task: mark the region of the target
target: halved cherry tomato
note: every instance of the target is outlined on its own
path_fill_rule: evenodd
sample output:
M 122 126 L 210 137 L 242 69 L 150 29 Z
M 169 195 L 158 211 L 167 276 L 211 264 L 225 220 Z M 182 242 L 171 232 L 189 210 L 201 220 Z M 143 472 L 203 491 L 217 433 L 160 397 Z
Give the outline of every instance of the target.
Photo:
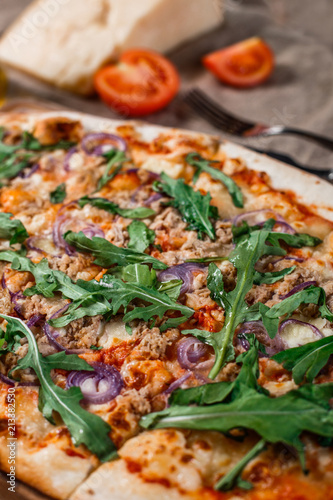
M 133 49 L 123 53 L 118 64 L 106 66 L 96 73 L 94 81 L 96 90 L 104 102 L 121 114 L 129 116 L 141 116 L 155 112 L 163 108 L 172 100 L 179 90 L 180 82 L 179 76 L 177 71 L 173 64 L 160 54 L 149 50 L 141 49 Z
M 264 82 L 272 73 L 274 66 L 274 55 L 271 49 L 264 41 L 256 37 L 254 37 L 209 54 L 203 58 L 203 64 L 223 82 L 229 85 L 243 88 L 255 86 Z

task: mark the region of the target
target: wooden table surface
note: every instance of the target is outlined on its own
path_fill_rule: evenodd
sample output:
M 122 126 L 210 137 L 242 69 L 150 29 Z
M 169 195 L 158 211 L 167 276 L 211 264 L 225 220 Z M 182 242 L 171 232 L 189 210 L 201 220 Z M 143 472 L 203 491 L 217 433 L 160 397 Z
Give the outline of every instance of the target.
M 213 32 L 173 52 L 170 56 L 180 71 L 183 89 L 197 85 L 207 91 L 216 99 L 236 114 L 271 124 L 279 123 L 298 126 L 333 136 L 333 38 L 331 26 L 333 15 L 333 2 L 329 0 L 292 0 L 246 0 L 225 0 L 227 8 L 225 24 Z M 199 59 L 205 53 L 253 35 L 260 35 L 270 43 L 276 54 L 276 70 L 269 83 L 254 89 L 239 91 L 222 85 L 203 69 Z M 10 83 L 8 98 L 33 98 L 38 102 L 51 101 L 60 106 L 112 118 L 117 116 L 95 97 L 88 99 L 83 99 L 15 72 L 9 72 Z M 293 155 L 303 162 L 316 167 L 333 166 L 332 155 L 326 151 L 293 138 L 250 139 L 242 143 L 262 149 L 269 148 Z M 148 117 L 147 121 L 160 124 L 224 135 L 193 114 L 178 97 L 166 110 Z M 7 491 L 6 476 L 0 474 L 0 500 L 45 500 L 44 496 L 17 482 L 16 494 Z M 0 0 L 0 34 L 29 2 L 29 0 Z

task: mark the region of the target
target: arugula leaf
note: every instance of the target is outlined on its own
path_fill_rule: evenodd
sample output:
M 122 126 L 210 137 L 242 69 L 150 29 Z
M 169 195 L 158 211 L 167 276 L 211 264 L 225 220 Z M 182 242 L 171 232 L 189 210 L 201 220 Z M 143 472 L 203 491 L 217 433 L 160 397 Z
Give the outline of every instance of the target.
M 118 313 L 120 309 L 125 308 L 123 320 L 126 324 L 135 319 L 141 319 L 148 322 L 154 318 L 161 318 L 169 311 L 178 311 L 181 315 L 180 317 L 168 319 L 159 329 L 164 332 L 170 325 L 181 324 L 193 315 L 193 310 L 183 305 L 176 302 L 165 293 L 160 292 L 150 286 L 146 286 L 133 282 L 125 282 L 107 274 L 98 282 L 94 280 L 87 282 L 80 280 L 77 281 L 77 285 L 85 289 L 88 293 L 83 297 L 84 303 L 82 303 L 82 299 L 73 301 L 62 317 L 48 321 L 52 326 L 59 327 L 63 327 L 73 320 L 86 315 L 86 311 L 80 312 L 85 308 L 85 302 L 89 312 L 92 306 L 89 303 L 89 297 L 95 294 L 103 296 L 110 307 L 110 314 L 114 315 Z M 132 302 L 138 300 L 151 305 L 140 306 L 130 309 L 127 308 Z
M 282 278 L 284 274 L 291 272 L 289 268 L 277 274 L 273 273 L 260 274 L 255 269 L 255 265 L 262 256 L 282 254 L 287 253 L 280 246 L 281 241 L 288 240 L 288 245 L 299 245 L 301 240 L 314 245 L 321 241 L 308 235 L 292 235 L 281 233 L 273 233 L 271 230 L 275 223 L 274 219 L 270 219 L 261 227 L 255 226 L 251 227 L 245 223 L 241 227 L 233 228 L 234 240 L 237 246 L 231 253 L 229 257 L 230 262 L 234 265 L 237 271 L 237 278 L 236 287 L 229 293 L 225 293 L 222 274 L 215 264 L 210 264 L 207 285 L 211 293 L 211 298 L 225 309 L 225 322 L 222 330 L 216 333 L 197 329 L 191 330 L 184 330 L 182 334 L 191 334 L 214 348 L 215 354 L 215 362 L 209 376 L 215 378 L 224 364 L 234 359 L 233 336 L 238 325 L 246 321 L 262 319 L 265 326 L 270 336 L 274 337 L 277 331 L 280 316 L 293 312 L 302 303 L 314 303 L 320 305 L 320 312 L 324 318 L 333 319 L 333 315 L 326 306 L 326 299 L 324 290 L 316 287 L 318 291 L 311 291 L 311 287 L 274 306 L 270 309 L 263 304 L 248 306 L 245 300 L 245 296 L 252 287 L 254 282 L 272 282 Z
M 121 151 L 114 149 L 103 154 L 102 156 L 106 158 L 107 162 L 104 174 L 103 175 L 98 182 L 96 192 L 100 190 L 110 181 L 118 174 L 122 167 L 124 162 L 127 161 L 126 155 Z
M 253 487 L 252 483 L 246 481 L 241 478 L 241 474 L 247 465 L 266 448 L 266 441 L 262 439 L 233 467 L 231 471 L 230 471 L 218 481 L 214 487 L 215 490 L 223 491 L 227 491 L 232 489 L 237 486 L 243 489 L 252 489 Z
M 129 234 L 130 240 L 128 244 L 128 248 L 132 248 L 139 252 L 143 252 L 152 244 L 153 244 L 156 236 L 154 231 L 148 228 L 143 222 L 137 221 L 133 221 L 127 228 Z
M 258 230 L 268 230 L 270 233 L 267 239 L 267 242 L 272 245 L 271 255 L 285 255 L 287 252 L 283 249 L 279 247 L 281 241 L 285 242 L 289 246 L 293 248 L 301 248 L 305 246 L 313 247 L 322 243 L 322 240 L 316 237 L 303 233 L 297 233 L 293 234 L 274 232 L 273 229 L 276 223 L 276 219 L 268 219 L 263 226 L 249 226 L 245 220 L 240 226 L 232 226 L 233 237 L 234 243 L 238 244 L 238 242 L 247 237 L 251 233 Z
M 207 285 L 211 293 L 211 298 L 225 309 L 225 322 L 222 330 L 216 333 L 197 330 L 186 330 L 181 333 L 190 333 L 213 347 L 216 355 L 214 366 L 209 374 L 210 378 L 215 378 L 224 364 L 234 359 L 234 350 L 232 342 L 234 333 L 237 327 L 240 323 L 244 322 L 244 318 L 248 316 L 250 309 L 245 300 L 245 296 L 252 287 L 254 277 L 256 272 L 254 267 L 259 258 L 266 253 L 269 248 L 266 243 L 269 232 L 265 230 L 251 232 L 246 239 L 241 239 L 236 248 L 230 255 L 229 260 L 233 263 L 237 270 L 237 283 L 235 289 L 227 294 L 224 289 L 223 277 L 221 272 L 214 263 L 209 265 L 209 272 L 207 280 Z
M 125 267 L 118 267 L 109 271 L 109 274 L 111 274 L 115 277 L 127 282 L 133 283 L 137 283 L 148 287 L 152 287 L 156 284 L 157 280 L 156 271 L 153 269 L 149 269 L 148 265 L 135 264 L 131 264 Z
M 17 219 L 10 219 L 14 215 L 10 213 L 0 213 L 0 239 L 4 239 L 9 240 L 11 246 L 12 245 L 18 243 L 23 243 L 29 236 L 29 235 L 21 221 Z
M 193 179 L 194 184 L 202 171 L 203 171 L 209 174 L 213 178 L 220 181 L 224 184 L 228 191 L 230 195 L 235 206 L 241 208 L 244 206 L 244 202 L 242 193 L 240 189 L 234 181 L 228 176 L 221 171 L 209 166 L 213 163 L 218 163 L 220 162 L 206 160 L 197 153 L 189 153 L 186 158 L 186 162 L 193 166 L 197 169 L 195 175 Z
M 167 294 L 171 299 L 176 300 L 179 298 L 181 288 L 183 283 L 182 280 L 179 280 L 176 279 L 165 282 L 157 282 L 155 286 L 156 286 L 157 291 L 162 292 Z
M 30 160 L 35 155 L 29 154 L 20 154 L 22 155 L 17 155 L 6 158 L 0 159 L 0 179 L 10 179 L 16 177 L 19 173 L 30 165 Z
M 209 257 L 189 259 L 184 262 L 187 262 L 208 263 L 220 261 L 228 260 L 228 257 L 216 256 L 212 256 L 214 257 Z
M 96 198 L 85 196 L 78 200 L 78 203 L 81 208 L 87 204 L 106 211 L 113 214 L 118 214 L 125 218 L 140 219 L 147 218 L 155 214 L 154 210 L 150 209 L 146 207 L 138 207 L 131 209 L 124 209 L 120 208 L 117 204 L 105 198 L 97 197 Z
M 238 356 L 236 363 L 243 363 L 240 372 L 235 381 L 214 383 L 187 389 L 178 389 L 172 393 L 169 399 L 169 404 L 172 406 L 176 405 L 187 406 L 195 404 L 202 406 L 217 403 L 233 401 L 242 396 L 247 394 L 248 390 L 255 390 L 264 394 L 269 394 L 258 384 L 259 370 L 258 355 L 259 343 L 254 335 L 248 335 L 247 338 L 250 344 L 249 350 Z M 215 485 L 215 489 L 225 491 L 230 489 L 237 485 L 242 488 L 250 489 L 253 485 L 241 479 L 241 474 L 247 464 L 264 449 L 266 441 L 262 440 L 247 454 Z
M 320 436 L 333 437 L 333 415 L 328 402 L 333 395 L 333 384 L 321 384 L 320 388 L 314 385 L 304 386 L 296 390 L 291 391 L 281 396 L 274 398 L 250 388 L 246 391 L 240 393 L 239 397 L 228 403 L 219 403 L 206 406 L 172 406 L 162 411 L 144 416 L 141 420 L 141 426 L 145 428 L 160 428 L 173 427 L 196 430 L 211 430 L 227 433 L 236 428 L 250 429 L 256 432 L 266 441 L 270 443 L 280 442 L 295 447 L 298 451 L 303 468 L 305 468 L 305 461 L 303 445 L 300 439 L 301 432 L 308 431 Z
M 64 239 L 72 246 L 75 247 L 78 251 L 91 254 L 96 258 L 94 262 L 95 264 L 105 268 L 108 268 L 116 264 L 120 266 L 125 266 L 129 264 L 142 263 L 152 264 L 154 269 L 166 269 L 167 267 L 164 263 L 144 253 L 128 248 L 121 248 L 116 246 L 104 239 L 99 237 L 87 238 L 82 232 L 76 233 L 69 231 L 64 235 Z
M 39 409 L 48 420 L 54 424 L 53 411 L 59 413 L 71 434 L 73 442 L 76 446 L 83 444 L 102 461 L 108 461 L 116 455 L 116 448 L 109 436 L 110 426 L 98 416 L 83 409 L 79 404 L 83 397 L 80 387 L 73 387 L 68 390 L 63 389 L 53 383 L 50 373 L 52 369 L 58 368 L 66 370 L 86 370 L 93 371 L 92 367 L 85 361 L 76 355 L 67 355 L 63 352 L 44 357 L 40 354 L 33 334 L 23 321 L 0 313 L 0 317 L 7 321 L 11 336 L 18 335 L 27 337 L 29 347 L 26 356 L 18 361 L 17 369 L 33 368 L 40 382 L 39 403 Z
M 24 169 L 30 165 L 32 159 L 38 157 L 39 152 L 47 151 L 57 149 L 69 149 L 74 143 L 66 141 L 61 141 L 56 144 L 48 146 L 43 145 L 31 134 L 24 131 L 21 143 L 17 145 L 6 145 L 3 141 L 5 130 L 2 128 L 0 132 L 0 179 L 9 179 L 15 177 Z
M 326 337 L 317 341 L 311 342 L 302 346 L 288 349 L 277 354 L 272 357 L 276 362 L 283 364 L 284 368 L 292 372 L 293 378 L 296 384 L 301 384 L 304 379 L 308 382 L 312 382 L 319 372 L 327 363 L 330 357 L 333 353 L 333 337 Z
M 170 395 L 169 404 L 174 405 L 186 406 L 196 404 L 202 406 L 216 403 L 220 403 L 226 400 L 235 400 L 244 390 L 245 392 L 249 389 L 254 389 L 260 392 L 267 393 L 262 387 L 258 385 L 257 380 L 259 376 L 259 366 L 258 357 L 259 343 L 254 335 L 247 335 L 246 337 L 250 345 L 249 350 L 238 356 L 236 360 L 237 363 L 243 363 L 239 374 L 235 381 L 231 382 L 222 382 L 212 383 L 186 389 L 177 389 Z
M 282 269 L 281 271 L 271 272 L 262 273 L 256 272 L 254 278 L 253 282 L 257 285 L 266 284 L 273 284 L 278 281 L 285 276 L 293 272 L 296 268 L 296 266 L 291 266 L 293 267 Z
M 133 283 L 152 288 L 159 292 L 167 294 L 172 300 L 177 300 L 180 294 L 180 290 L 182 285 L 182 280 L 173 279 L 165 282 L 161 282 L 157 280 L 156 272 L 153 268 L 151 271 L 147 265 L 136 264 L 132 264 L 125 267 L 120 267 L 110 270 L 109 274 L 126 282 Z
M 300 248 L 308 246 L 311 247 L 317 246 L 322 243 L 322 240 L 318 238 L 305 233 L 301 233 L 291 234 L 285 233 L 271 232 L 269 237 L 268 242 L 276 246 L 278 241 L 283 241 L 289 246 L 295 248 Z
M 199 191 L 195 191 L 190 185 L 186 184 L 183 179 L 173 179 L 163 172 L 161 175 L 162 182 L 158 184 L 158 189 L 174 199 L 169 204 L 179 210 L 183 219 L 188 225 L 188 229 L 198 231 L 198 238 L 202 239 L 204 232 L 213 240 L 215 239 L 215 233 L 214 228 L 209 218 L 218 219 L 218 209 L 210 204 L 212 198 L 210 194 L 202 195 Z
M 0 252 L 0 260 L 12 262 L 12 269 L 30 272 L 35 277 L 36 285 L 25 290 L 24 295 L 42 294 L 46 297 L 53 297 L 55 292 L 60 292 L 67 298 L 73 300 L 63 316 L 49 321 L 49 324 L 55 327 L 62 327 L 67 325 L 72 321 L 86 316 L 107 315 L 116 315 L 121 307 L 125 308 L 124 322 L 129 322 L 134 319 L 143 319 L 148 322 L 153 316 L 162 319 L 164 314 L 169 311 L 177 311 L 181 313 L 180 317 L 168 319 L 160 329 L 163 330 L 183 322 L 193 314 L 193 310 L 176 302 L 180 291 L 181 283 L 176 279 L 163 285 L 156 282 L 156 272 L 143 265 L 132 265 L 121 269 L 121 278 L 128 280 L 127 284 L 111 275 L 106 275 L 98 282 L 94 280 L 90 281 L 79 280 L 75 283 L 63 272 L 49 269 L 48 260 L 44 259 L 37 264 L 32 263 L 29 259 L 11 251 Z M 139 300 L 150 303 L 150 306 L 136 307 L 126 313 L 126 309 L 133 300 Z
M 284 299 L 270 308 L 261 304 L 260 309 L 264 325 L 265 326 L 270 337 L 274 338 L 278 330 L 279 318 L 286 315 L 288 317 L 302 304 L 310 304 L 310 303 L 319 305 L 319 311 L 322 317 L 332 321 L 333 319 L 333 313 L 326 307 L 326 295 L 323 288 L 314 286 L 312 285 Z
M 52 204 L 62 203 L 66 197 L 66 185 L 67 184 L 63 183 L 56 187 L 56 189 L 52 192 L 50 194 L 50 200 Z
M 259 386 L 257 379 L 259 375 L 258 360 L 259 343 L 253 334 L 246 336 L 250 343 L 250 349 L 237 358 L 237 363 L 243 363 L 236 381 L 213 383 L 189 389 L 178 389 L 169 398 L 170 407 L 162 411 L 147 415 L 141 419 L 140 423 L 143 428 L 156 428 L 173 427 L 197 430 L 214 430 L 227 433 L 234 429 L 251 429 L 257 432 L 262 439 L 241 461 L 215 485 L 215 489 L 227 490 L 235 486 L 249 488 L 250 484 L 241 480 L 241 474 L 247 464 L 265 447 L 265 443 L 275 443 L 280 442 L 294 447 L 298 450 L 303 470 L 305 470 L 304 448 L 300 438 L 301 432 L 308 431 L 327 438 L 333 438 L 333 413 L 330 403 L 333 393 L 333 384 L 307 384 L 298 389 L 278 397 L 271 397 L 268 391 Z

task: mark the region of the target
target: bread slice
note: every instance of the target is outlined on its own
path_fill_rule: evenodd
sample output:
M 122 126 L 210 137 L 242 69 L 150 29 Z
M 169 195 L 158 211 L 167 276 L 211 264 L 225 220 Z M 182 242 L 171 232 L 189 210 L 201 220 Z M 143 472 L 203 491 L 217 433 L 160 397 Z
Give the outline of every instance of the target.
M 10 65 L 55 85 L 82 94 L 90 94 L 93 89 L 93 75 L 102 65 L 114 59 L 125 49 L 132 47 L 141 47 L 150 48 L 162 52 L 166 52 L 183 42 L 215 27 L 222 21 L 222 2 L 217 0 L 86 0 L 37 0 L 30 5 L 6 32 L 0 42 L 0 62 Z

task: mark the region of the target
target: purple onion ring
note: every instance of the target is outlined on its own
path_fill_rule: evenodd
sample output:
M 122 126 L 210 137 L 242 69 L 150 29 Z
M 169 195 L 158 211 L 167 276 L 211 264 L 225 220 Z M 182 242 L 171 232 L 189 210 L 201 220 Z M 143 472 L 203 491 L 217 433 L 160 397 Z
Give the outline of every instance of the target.
M 207 266 L 205 264 L 195 263 L 188 262 L 170 267 L 160 273 L 157 279 L 161 282 L 164 282 L 176 279 L 183 281 L 180 292 L 181 295 L 191 291 L 192 289 L 194 276 L 193 275 L 194 272 L 203 272 Z
M 52 231 L 54 244 L 59 248 L 64 249 L 68 256 L 73 256 L 76 252 L 75 248 L 69 245 L 63 237 L 63 235 L 66 231 L 68 225 L 77 221 L 73 218 L 67 217 L 67 214 L 59 214 L 60 210 L 55 222 Z M 85 223 L 85 227 L 81 230 L 88 238 L 92 238 L 94 236 L 105 237 L 104 233 L 100 227 L 95 224 L 91 223 Z
M 192 370 L 196 368 L 199 360 L 204 356 L 207 351 L 207 347 L 204 343 L 197 339 L 193 337 L 187 337 L 179 342 L 177 350 L 177 358 L 179 363 L 181 367 L 185 369 Z
M 293 318 L 282 321 L 279 327 L 278 332 L 281 333 L 287 325 L 295 324 L 308 327 L 313 331 L 318 338 L 323 338 L 323 334 L 322 333 L 316 326 L 306 322 L 300 321 L 302 320 L 292 319 Z
M 291 291 L 284 295 L 280 296 L 280 299 L 284 300 L 285 299 L 293 295 L 299 291 L 309 287 L 310 286 L 314 285 L 314 286 L 318 285 L 316 281 L 307 281 L 305 282 L 295 286 Z
M 78 150 L 77 146 L 74 146 L 68 150 L 64 159 L 64 163 L 63 166 L 65 171 L 68 172 L 70 171 L 70 160 L 71 158 Z
M 92 366 L 95 371 L 73 371 L 69 373 L 66 384 L 66 389 L 75 386 L 80 388 L 84 397 L 83 401 L 86 403 L 95 404 L 104 404 L 115 398 L 120 392 L 124 385 L 121 375 L 115 367 L 102 363 L 93 363 Z
M 36 387 L 39 385 L 38 382 L 19 382 L 12 379 L 6 376 L 0 372 L 0 379 L 6 384 L 12 387 L 16 386 L 21 387 Z
M 84 152 L 88 155 L 101 155 L 113 149 L 117 149 L 124 152 L 127 148 L 126 141 L 122 138 L 116 135 L 108 133 L 90 133 L 83 138 L 81 142 L 81 146 Z
M 181 386 L 192 374 L 189 372 L 187 372 L 181 377 L 176 380 L 172 383 L 170 385 L 164 392 L 164 394 L 170 394 Z
M 56 340 L 59 336 L 59 334 L 56 329 L 52 327 L 46 322 L 45 322 L 43 330 L 51 345 L 59 352 L 64 350 L 68 354 L 81 354 L 87 352 L 87 349 L 68 349 L 63 346 Z M 62 313 L 66 311 L 70 305 L 69 303 L 63 307 L 51 316 L 50 319 L 58 318 Z
M 248 222 L 251 225 L 256 225 L 263 226 L 266 221 L 271 218 L 275 218 L 276 222 L 274 229 L 280 229 L 279 233 L 280 232 L 295 234 L 296 232 L 286 221 L 282 216 L 273 210 L 267 209 L 261 209 L 242 213 L 234 217 L 231 221 L 233 225 L 238 226 L 244 221 Z M 260 219 L 260 215 L 264 215 L 264 220 Z
M 24 179 L 30 178 L 35 172 L 39 170 L 40 166 L 39 163 L 34 163 L 31 168 L 26 173 L 22 172 L 18 176 Z
M 278 333 L 272 340 L 269 336 L 266 329 L 261 321 L 250 321 L 242 324 L 237 332 L 237 341 L 246 352 L 250 348 L 250 343 L 242 336 L 248 334 L 254 334 L 259 342 L 265 346 L 266 352 L 269 357 L 270 357 L 284 350 L 285 350 L 286 346 L 283 340 Z

